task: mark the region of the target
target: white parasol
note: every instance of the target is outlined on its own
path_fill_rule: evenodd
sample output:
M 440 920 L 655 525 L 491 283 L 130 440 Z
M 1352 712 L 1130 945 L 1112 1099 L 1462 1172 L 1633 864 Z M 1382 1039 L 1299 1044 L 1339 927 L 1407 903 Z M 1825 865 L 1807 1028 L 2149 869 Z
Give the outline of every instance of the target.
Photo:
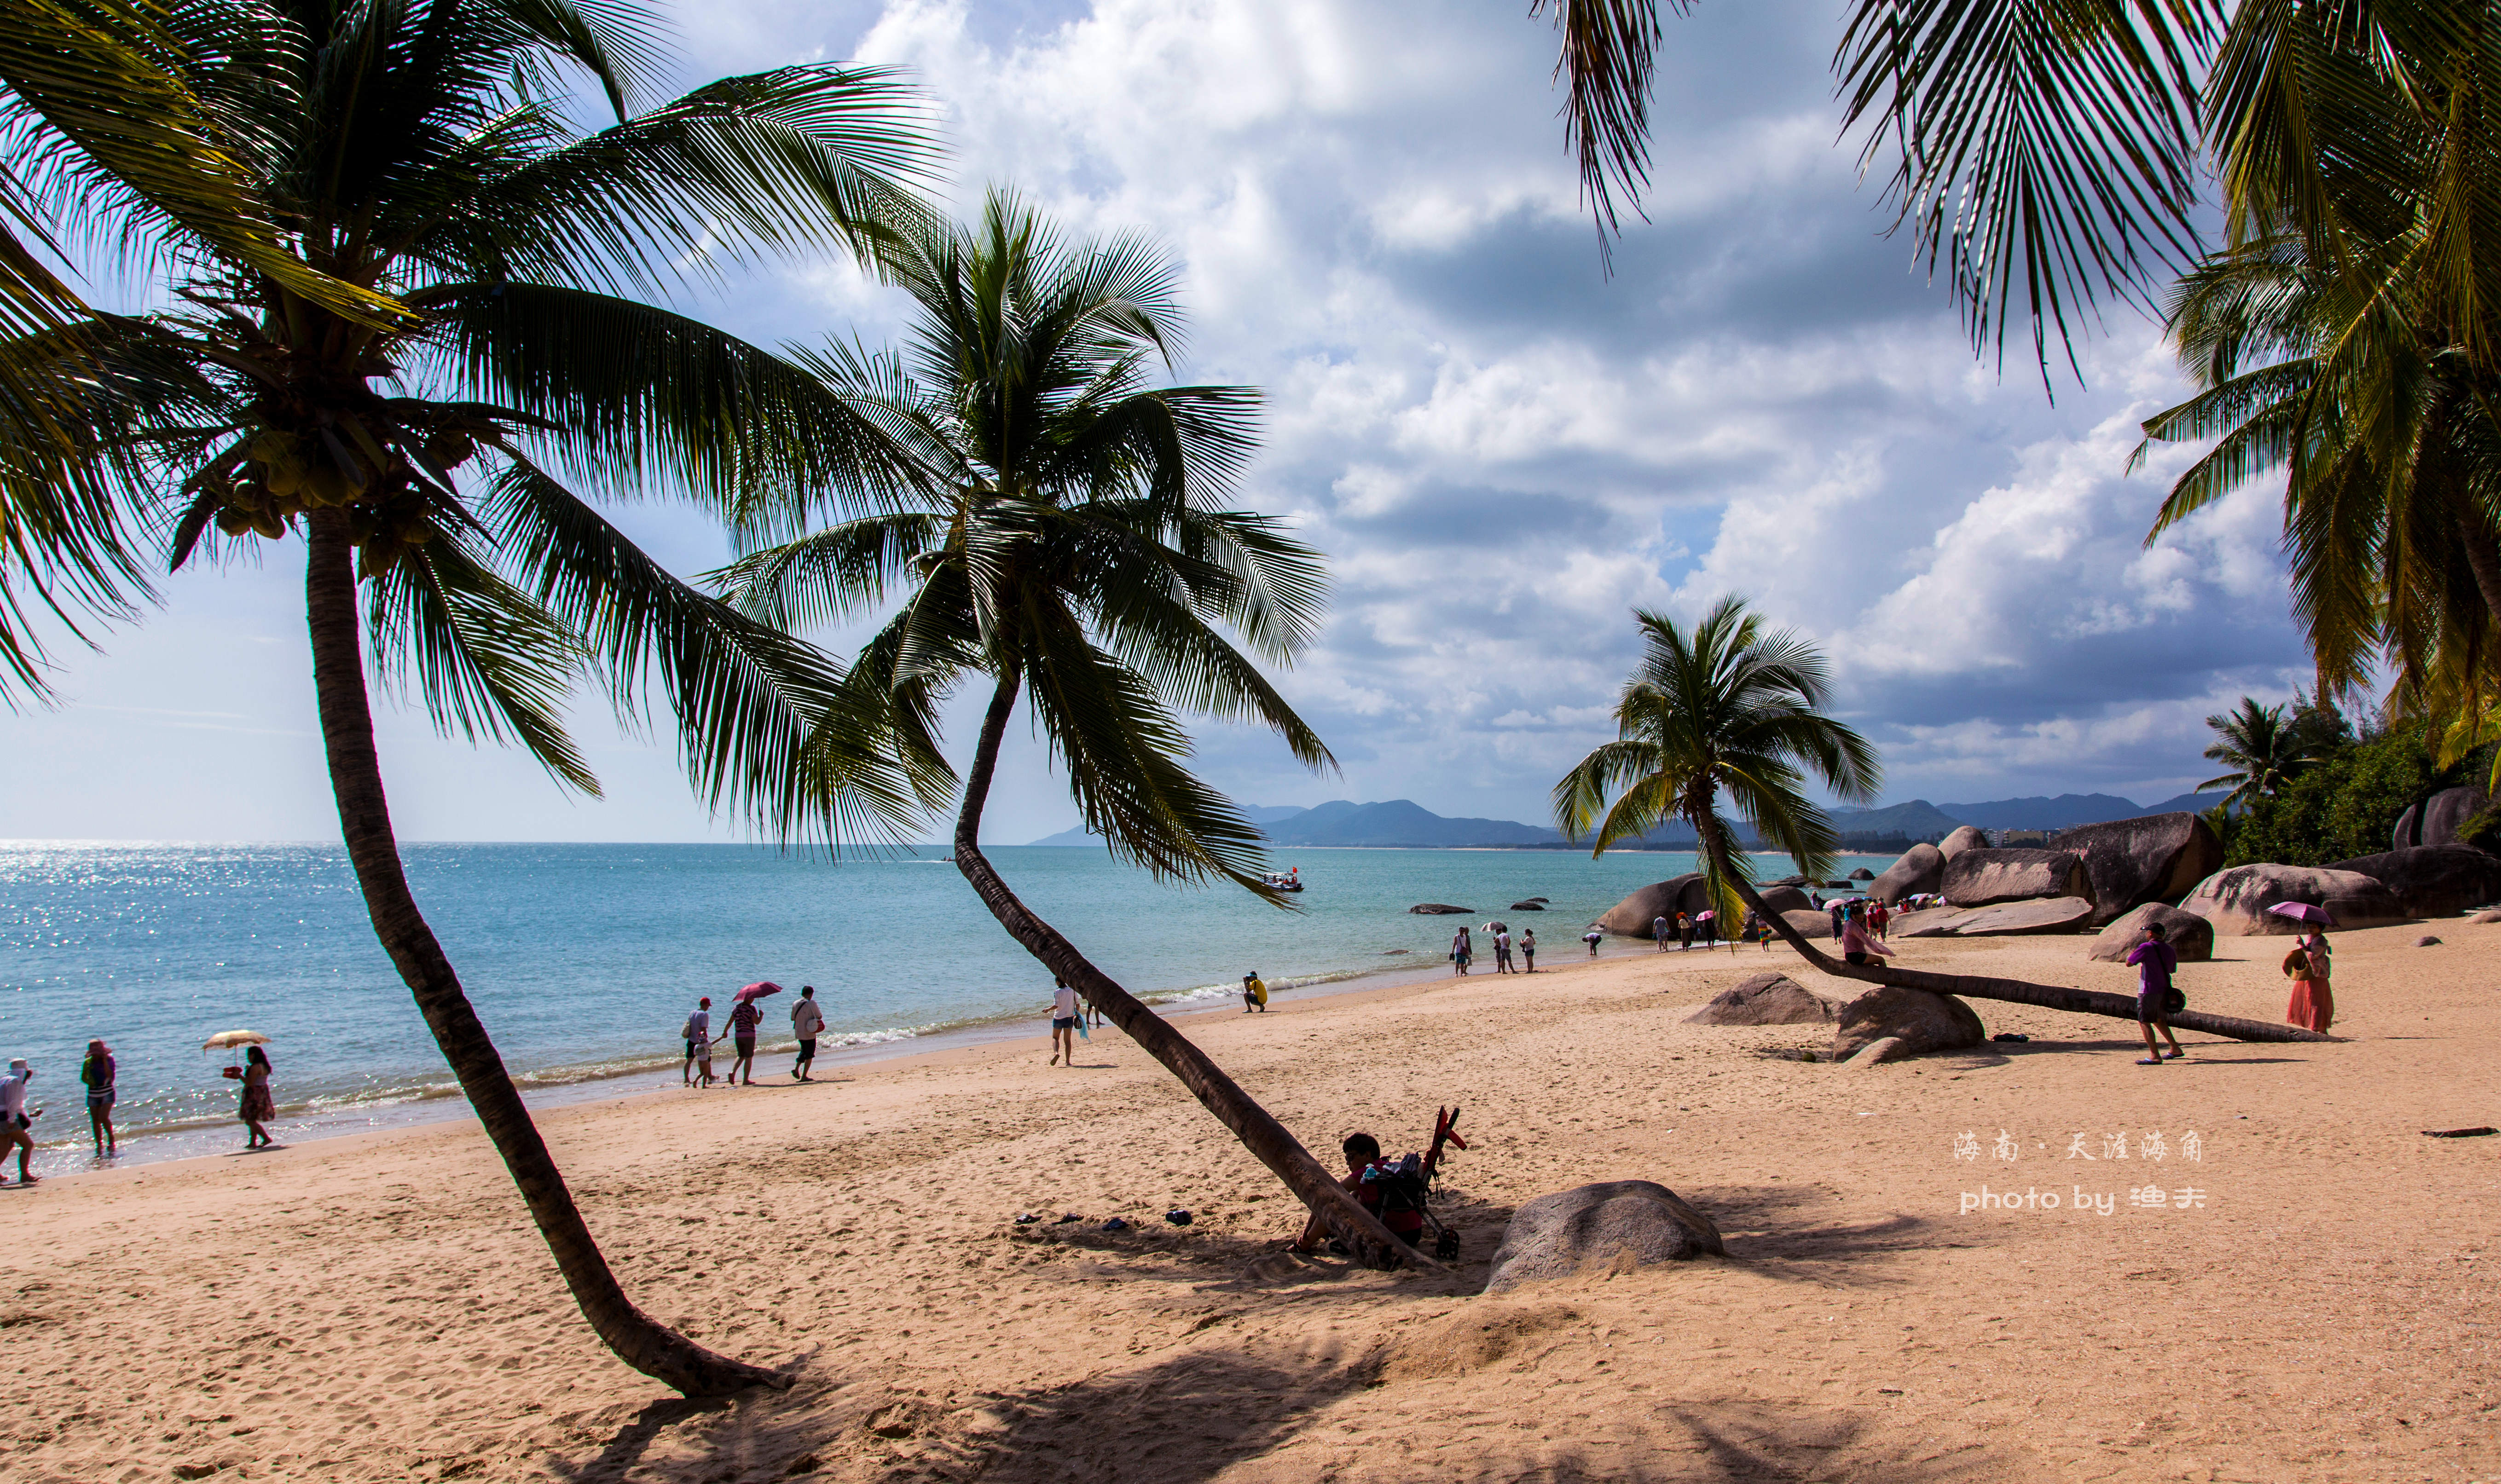
M 247 1029 L 239 1029 L 216 1033 L 202 1043 L 202 1050 L 228 1049 L 246 1045 L 268 1044 L 272 1039 L 265 1034 Z

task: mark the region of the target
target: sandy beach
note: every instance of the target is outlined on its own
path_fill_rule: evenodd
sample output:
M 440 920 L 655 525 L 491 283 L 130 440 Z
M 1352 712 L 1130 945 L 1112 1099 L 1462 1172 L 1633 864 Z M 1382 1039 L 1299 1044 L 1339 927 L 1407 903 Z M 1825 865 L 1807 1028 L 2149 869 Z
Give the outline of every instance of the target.
M 2421 1130 L 2501 1122 L 2501 928 L 2444 923 L 2340 935 L 2337 1045 L 2245 1045 L 2191 1036 L 2186 1063 L 2135 1067 L 2132 1025 L 1977 1002 L 1985 1022 L 2032 1041 L 1863 1070 L 1797 1059 L 1826 1039 L 1811 1028 L 1716 1029 L 1684 1022 L 1710 994 L 1773 966 L 1830 995 L 1786 950 L 1679 954 L 1375 990 L 1183 1023 L 1317 1152 L 1360 1127 L 1397 1150 L 1421 1143 L 1437 1103 L 1466 1107 L 1441 1207 L 1467 1237 L 1456 1272 L 1382 1274 L 1275 1252 L 1300 1210 L 1168 1074 L 1108 1029 L 1055 1070 L 1041 1039 L 852 1068 L 818 1085 L 652 1094 L 550 1111 L 542 1123 L 629 1293 L 709 1345 L 790 1369 L 790 1389 L 688 1404 L 609 1358 L 573 1309 L 481 1133 L 466 1121 L 71 1177 L 0 1197 L 14 1241 L 0 1310 L 11 1371 L 0 1468 L 10 1479 L 638 1480 L 1999 1479 L 2468 1480 L 2501 1475 L 2492 1237 L 2501 1217 L 2501 1138 L 2429 1139 Z M 1477 1296 L 1509 1211 L 1532 1196 L 1614 1177 L 1660 1180 L 1717 1220 L 1730 1256 Z M 2085 962 L 2079 938 L 1917 943 L 1903 961 L 2120 990 L 2128 972 Z M 2279 940 L 2229 940 L 2181 980 L 2199 1008 L 2280 1018 Z M 1983 1190 L 2031 1203 L 1968 1211 Z M 1019 1211 L 1084 1221 L 1016 1229 Z

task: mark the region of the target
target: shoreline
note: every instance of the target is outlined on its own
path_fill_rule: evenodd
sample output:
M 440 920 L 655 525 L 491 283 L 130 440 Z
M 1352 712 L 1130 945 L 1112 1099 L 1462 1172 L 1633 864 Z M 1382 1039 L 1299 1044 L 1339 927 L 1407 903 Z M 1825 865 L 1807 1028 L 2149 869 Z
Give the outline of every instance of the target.
M 10 1191 L 16 1290 L 5 1308 L 25 1425 L 0 1438 L 0 1469 L 41 1484 L 138 1475 L 295 1481 L 459 1478 L 465 1484 L 712 1484 L 726 1477 L 859 1484 L 977 1475 L 989 1484 L 1184 1477 L 1212 1484 L 1395 1484 L 1411 1478 L 1721 1478 L 1730 1471 L 1804 1479 L 2460 1481 L 2501 1473 L 2491 1262 L 2496 1141 L 2422 1136 L 2493 1119 L 2501 930 L 2441 921 L 2443 944 L 2419 948 L 2420 923 L 2340 933 L 2338 1040 L 2246 1044 L 2183 1032 L 2187 1060 L 2145 1068 L 2131 1022 L 1974 1000 L 1987 1029 L 2031 1039 L 1857 1068 L 1803 1059 L 1830 1025 L 1700 1026 L 1695 1006 L 1765 968 L 1830 993 L 1789 951 L 1551 958 L 1534 982 L 1420 966 L 1246 1016 L 1236 1005 L 1191 1007 L 1187 1035 L 1312 1150 L 1369 1130 L 1393 1153 L 1426 1138 L 1437 1106 L 1465 1105 L 1434 1210 L 1463 1240 L 1451 1271 L 1377 1272 L 1283 1250 L 1304 1213 L 1241 1141 L 1126 1037 L 1098 1037 L 1058 1069 L 1037 1038 L 880 1058 L 781 1097 L 715 1098 L 669 1088 L 555 1108 L 540 1124 L 617 1284 L 653 1318 L 712 1350 L 783 1370 L 790 1385 L 692 1405 L 616 1360 L 587 1327 L 487 1140 L 450 1122 Z M 1725 1255 L 1651 1265 L 1613 1260 L 1514 1290 L 1484 1293 L 1489 1262 L 1529 1200 L 1617 1179 L 1659 1182 L 1715 1224 Z M 1918 940 L 1908 955 L 1944 971 L 2109 989 L 2130 976 L 2062 937 Z M 2272 1020 L 2286 1003 L 2273 955 L 2232 939 L 2180 978 L 2201 1008 Z
M 76 1139 L 37 1143 L 33 1168 L 44 1183 L 175 1163 L 244 1155 L 234 1144 L 241 1125 L 231 1117 L 122 1134 L 115 1156 L 95 1157 L 83 1118 L 83 1103 L 75 1093 L 51 1103 L 48 1089 L 37 1105 L 69 1115 Z M 464 1095 L 454 1088 L 335 1107 L 283 1112 L 266 1125 L 282 1148 L 371 1135 L 384 1135 L 476 1119 Z M 1046 1040 L 1048 1016 L 1035 1016 L 957 1026 L 922 1035 L 906 1034 L 820 1052 L 814 1065 L 830 1070 L 940 1059 L 1029 1038 Z M 563 1068 L 515 1078 L 532 1114 L 635 1100 L 673 1089 L 668 1079 L 681 1066 L 665 1062 L 605 1072 L 596 1071 L 532 1085 L 528 1076 L 561 1074 Z M 1271 1005 L 1371 994 L 1463 977 L 1449 972 L 1448 961 L 1425 962 L 1297 980 L 1290 975 L 1271 991 Z M 1178 1025 L 1233 1010 L 1233 997 L 1185 990 L 1148 1007 Z M 1642 940 L 1610 938 L 1593 959 L 1576 936 L 1562 964 L 1550 953 L 1540 974 L 1559 973 L 1567 968 L 1656 953 Z M 796 1055 L 793 1038 L 759 1038 L 757 1062 Z M 792 1085 L 785 1071 L 766 1077 L 768 1085 Z M 728 1056 L 716 1051 L 715 1069 L 726 1067 Z M 1464 977 L 1493 975 L 1488 967 Z M 1100 1030 L 1118 1036 L 1108 1021 Z

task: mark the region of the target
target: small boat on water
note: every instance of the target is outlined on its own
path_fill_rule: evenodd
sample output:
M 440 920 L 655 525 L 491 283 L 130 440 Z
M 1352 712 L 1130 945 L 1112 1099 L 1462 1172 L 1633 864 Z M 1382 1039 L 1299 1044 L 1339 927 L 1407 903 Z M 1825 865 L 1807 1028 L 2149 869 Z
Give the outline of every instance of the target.
M 1270 873 L 1263 876 L 1262 883 L 1270 889 L 1291 893 L 1300 893 L 1306 888 L 1299 878 L 1299 868 L 1293 868 L 1284 874 Z

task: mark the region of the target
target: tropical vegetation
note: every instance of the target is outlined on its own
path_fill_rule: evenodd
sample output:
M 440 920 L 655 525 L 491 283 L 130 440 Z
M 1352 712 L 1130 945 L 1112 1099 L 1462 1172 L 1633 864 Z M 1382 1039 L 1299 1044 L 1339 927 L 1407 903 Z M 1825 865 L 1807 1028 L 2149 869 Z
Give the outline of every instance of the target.
M 923 214 L 911 188 L 930 150 L 913 95 L 883 72 L 816 64 L 723 80 L 665 101 L 651 14 L 624 0 L 425 0 L 388 5 L 216 0 L 182 7 L 11 0 L 10 18 L 49 28 L 0 38 L 14 306 L 0 365 L 18 400 L 1 428 L 37 461 L 5 487 L 17 576 L 73 572 L 97 601 L 128 601 L 141 569 L 280 554 L 300 539 L 319 725 L 348 853 L 376 928 L 593 1328 L 625 1362 L 689 1394 L 719 1394 L 774 1376 L 705 1349 L 646 1317 L 621 1292 L 403 875 L 374 741 L 367 678 L 416 695 L 443 730 L 522 744 L 565 786 L 597 790 L 562 714 L 577 682 L 603 684 L 627 716 L 662 696 L 697 790 L 715 807 L 780 837 L 910 824 L 935 782 L 881 749 L 880 721 L 845 709 L 845 675 L 811 649 L 669 575 L 592 503 L 669 493 L 744 511 L 778 490 L 884 487 L 881 437 L 811 374 L 642 297 L 764 253 L 876 252 Z M 67 295 L 24 249 L 29 235 L 153 289 L 148 313 L 111 313 Z M 571 122 L 575 82 L 593 88 L 617 121 L 585 133 Z
M 942 773 L 940 706 L 965 684 L 989 692 L 954 822 L 953 862 L 1009 934 L 1171 1072 L 1353 1250 L 1374 1266 L 1406 1259 L 1406 1249 L 1207 1055 L 1108 975 L 1017 897 L 982 849 L 980 831 L 1002 743 L 1020 709 L 1049 747 L 1085 824 L 1117 856 L 1176 883 L 1231 883 L 1283 904 L 1261 881 L 1261 836 L 1235 807 L 1189 773 L 1184 712 L 1270 728 L 1301 763 L 1331 767 L 1331 753 L 1262 674 L 1258 664 L 1289 665 L 1314 640 L 1326 599 L 1321 560 L 1274 519 L 1226 506 L 1255 441 L 1256 393 L 1243 386 L 1157 384 L 1182 344 L 1177 264 L 1139 237 L 1067 241 L 1013 196 L 993 191 L 972 226 L 923 222 L 902 232 L 886 269 L 917 306 L 906 347 L 879 352 L 837 341 L 806 356 L 823 390 L 875 431 L 877 463 L 905 473 L 886 492 L 829 491 L 814 529 L 787 530 L 791 510 L 768 501 L 740 529 L 752 550 L 716 577 L 721 590 L 755 619 L 788 630 L 893 610 L 855 656 L 845 683 L 859 711 L 886 714 L 896 753 L 917 773 Z

